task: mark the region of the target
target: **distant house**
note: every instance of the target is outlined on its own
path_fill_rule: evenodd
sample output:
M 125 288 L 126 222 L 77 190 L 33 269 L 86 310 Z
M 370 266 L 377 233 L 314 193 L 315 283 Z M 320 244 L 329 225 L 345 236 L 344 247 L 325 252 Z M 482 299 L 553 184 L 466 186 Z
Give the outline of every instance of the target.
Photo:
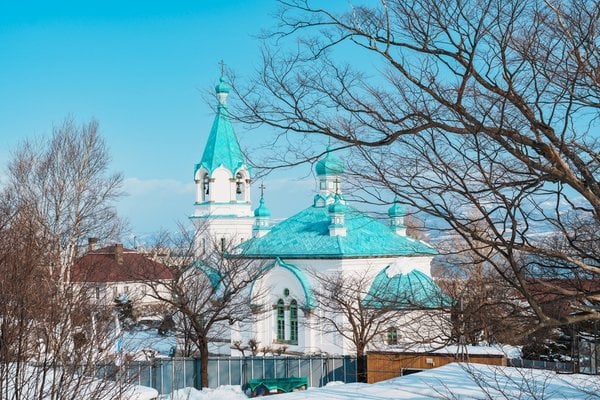
M 156 311 L 162 307 L 153 292 L 153 286 L 163 293 L 168 293 L 166 284 L 173 279 L 172 271 L 164 264 L 152 260 L 146 256 L 134 250 L 124 248 L 122 244 L 116 244 L 98 249 L 94 249 L 95 240 L 90 239 L 88 252 L 74 262 L 71 272 L 71 283 L 87 290 L 89 299 L 98 306 L 112 306 L 116 298 L 127 298 L 132 302 L 135 314 L 139 315 L 148 312 Z

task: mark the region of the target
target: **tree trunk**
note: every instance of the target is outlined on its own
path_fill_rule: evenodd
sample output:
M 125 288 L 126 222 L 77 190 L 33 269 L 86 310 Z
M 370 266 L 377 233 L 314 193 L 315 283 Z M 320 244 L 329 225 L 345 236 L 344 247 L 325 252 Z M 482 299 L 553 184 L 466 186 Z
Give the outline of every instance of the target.
M 364 349 L 360 348 L 362 349 L 357 349 L 357 354 L 356 352 L 357 360 L 357 382 L 367 383 L 367 358 L 365 354 L 364 353 Z
M 208 388 L 208 358 L 209 354 L 208 345 L 208 340 L 201 340 L 198 344 L 200 354 L 201 376 L 201 388 Z

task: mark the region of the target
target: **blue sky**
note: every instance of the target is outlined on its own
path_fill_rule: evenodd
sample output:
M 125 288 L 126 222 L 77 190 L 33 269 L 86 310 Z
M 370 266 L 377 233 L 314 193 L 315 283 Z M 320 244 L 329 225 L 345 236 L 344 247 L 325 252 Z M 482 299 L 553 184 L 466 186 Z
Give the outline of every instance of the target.
M 59 1 L 42 1 L 0 2 L 0 164 L 3 173 L 12 148 L 23 138 L 47 134 L 66 117 L 71 116 L 81 122 L 94 118 L 99 121 L 101 130 L 111 149 L 113 169 L 124 173 L 127 196 L 118 205 L 119 212 L 130 221 L 133 235 L 141 237 L 163 228 L 173 228 L 176 221 L 184 221 L 192 211 L 194 196 L 192 177 L 194 163 L 199 161 L 212 121 L 212 111 L 204 99 L 219 78 L 221 58 L 240 78 L 251 74 L 259 62 L 259 41 L 254 37 L 263 29 L 271 27 L 275 22 L 271 15 L 276 9 L 276 2 L 269 0 L 237 1 L 200 0 L 164 1 Z M 283 172 L 266 180 L 268 204 L 275 218 L 282 218 L 310 204 L 314 185 L 306 166 L 305 170 Z M 258 130 L 246 132 L 238 125 L 237 132 L 243 148 L 263 138 L 270 133 Z M 258 194 L 256 182 L 253 192 L 255 202 Z

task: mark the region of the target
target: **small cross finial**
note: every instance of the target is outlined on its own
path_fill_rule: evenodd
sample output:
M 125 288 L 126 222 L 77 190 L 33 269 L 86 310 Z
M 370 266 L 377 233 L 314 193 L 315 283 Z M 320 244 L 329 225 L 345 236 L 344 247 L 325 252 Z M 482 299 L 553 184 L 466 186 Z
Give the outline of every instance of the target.
M 340 195 L 340 181 L 339 177 L 336 177 L 335 180 L 335 190 L 336 194 Z
M 261 189 L 261 198 L 265 197 L 264 196 L 264 189 L 266 189 L 266 185 L 265 187 L 264 183 L 260 183 L 262 184 L 258 187 Z
M 221 76 L 224 76 L 225 68 L 225 64 L 223 60 L 221 59 L 219 63 L 219 64 L 221 68 Z

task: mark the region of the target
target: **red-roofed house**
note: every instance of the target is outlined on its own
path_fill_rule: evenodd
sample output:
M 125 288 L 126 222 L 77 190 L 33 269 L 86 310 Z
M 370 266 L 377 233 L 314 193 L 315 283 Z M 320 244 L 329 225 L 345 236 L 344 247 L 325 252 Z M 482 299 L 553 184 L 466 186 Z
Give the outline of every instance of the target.
M 87 289 L 90 299 L 98 305 L 112 306 L 116 298 L 123 295 L 127 295 L 128 299 L 132 301 L 134 309 L 139 313 L 161 305 L 154 296 L 149 281 L 164 293 L 168 293 L 165 284 L 174 279 L 171 270 L 163 264 L 152 260 L 134 250 L 124 248 L 122 244 L 117 244 L 98 249 L 93 249 L 94 240 L 90 240 L 89 251 L 75 262 L 71 271 L 71 282 Z

